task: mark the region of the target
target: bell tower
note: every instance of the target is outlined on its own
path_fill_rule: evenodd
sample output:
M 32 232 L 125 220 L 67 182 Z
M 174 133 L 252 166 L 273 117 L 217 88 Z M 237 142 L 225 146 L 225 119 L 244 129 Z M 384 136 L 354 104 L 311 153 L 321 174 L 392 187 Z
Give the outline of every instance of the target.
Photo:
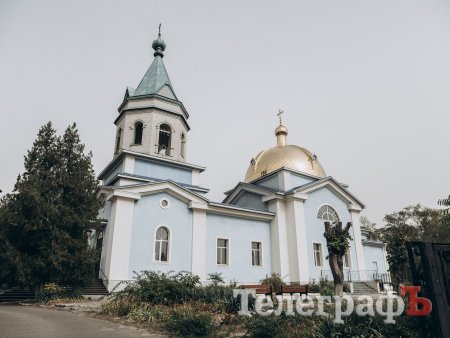
M 181 162 L 186 162 L 186 155 L 187 135 L 190 128 L 187 121 L 189 116 L 181 101 L 177 98 L 163 61 L 166 44 L 159 31 L 158 38 L 153 41 L 154 59 L 136 89 L 128 87 L 125 93 L 124 100 L 118 109 L 119 115 L 114 122 L 116 126 L 116 136 L 114 150 L 114 155 L 117 156 L 123 150 L 135 152 Z

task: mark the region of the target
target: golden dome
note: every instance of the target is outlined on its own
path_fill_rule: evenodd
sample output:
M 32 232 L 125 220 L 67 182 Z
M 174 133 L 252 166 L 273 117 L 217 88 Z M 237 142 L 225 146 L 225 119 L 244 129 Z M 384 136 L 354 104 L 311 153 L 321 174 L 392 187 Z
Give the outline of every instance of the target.
M 277 138 L 277 146 L 261 151 L 256 157 L 252 158 L 251 163 L 246 173 L 245 182 L 249 182 L 276 170 L 284 167 L 322 178 L 326 176 L 325 171 L 315 155 L 305 148 L 293 145 L 287 145 L 286 139 L 287 133 L 287 128 L 280 124 L 275 131 Z

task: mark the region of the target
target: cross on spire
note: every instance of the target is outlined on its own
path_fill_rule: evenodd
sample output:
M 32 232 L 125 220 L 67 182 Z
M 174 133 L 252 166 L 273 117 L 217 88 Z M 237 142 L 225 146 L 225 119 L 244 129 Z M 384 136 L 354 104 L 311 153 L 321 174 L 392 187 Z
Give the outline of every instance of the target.
M 158 37 L 161 37 L 161 23 L 159 24 Z
M 279 109 L 279 113 L 278 111 L 277 115 L 279 118 L 280 126 L 282 123 L 282 116 L 281 116 L 284 112 L 283 110 Z

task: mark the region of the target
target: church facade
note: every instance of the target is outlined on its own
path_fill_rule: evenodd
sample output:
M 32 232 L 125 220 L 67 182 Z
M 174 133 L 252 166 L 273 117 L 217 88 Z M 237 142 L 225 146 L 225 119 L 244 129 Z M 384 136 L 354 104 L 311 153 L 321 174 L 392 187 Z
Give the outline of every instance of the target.
M 209 273 L 221 273 L 225 281 L 235 281 L 242 284 L 254 284 L 272 273 L 277 273 L 288 283 L 307 283 L 325 276 L 331 278 L 327 257 L 324 221 L 352 222 L 350 248 L 344 258 L 344 266 L 348 279 L 370 279 L 372 275 L 387 273 L 386 255 L 384 244 L 371 238 L 368 230 L 360 227 L 359 216 L 365 205 L 351 193 L 346 185 L 327 175 L 315 155 L 306 149 L 287 143 L 288 129 L 280 123 L 275 130 L 274 147 L 262 151 L 252 158 L 244 180 L 225 193 L 227 197 L 221 202 L 210 201 L 206 196 L 209 190 L 201 186 L 199 178 L 205 167 L 186 162 L 186 155 L 190 128 L 188 112 L 176 95 L 163 61 L 166 45 L 160 36 L 153 43 L 154 59 L 137 88 L 127 88 L 115 122 L 116 134 L 113 159 L 100 174 L 101 192 L 106 198 L 105 206 L 98 214 L 104 225 L 95 233 L 97 246 L 101 247 L 99 276 L 110 291 L 119 283 L 133 280 L 136 272 L 147 270 L 160 271 L 190 271 L 206 283 Z

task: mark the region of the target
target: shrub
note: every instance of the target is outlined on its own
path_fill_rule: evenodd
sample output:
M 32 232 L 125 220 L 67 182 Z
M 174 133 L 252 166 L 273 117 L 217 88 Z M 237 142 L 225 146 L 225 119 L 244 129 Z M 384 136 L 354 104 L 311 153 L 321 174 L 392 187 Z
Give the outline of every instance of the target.
M 201 301 L 210 304 L 214 307 L 216 311 L 227 312 L 234 312 L 239 311 L 240 307 L 240 300 L 233 297 L 233 286 L 224 286 L 212 284 L 207 286 L 197 287 L 193 300 Z
M 65 289 L 54 283 L 45 283 L 39 291 L 38 289 L 37 297 L 36 297 L 38 301 L 42 302 L 46 302 L 52 299 L 61 298 L 68 295 L 68 294 Z
M 280 275 L 275 273 L 272 273 L 270 277 L 269 276 L 265 276 L 267 277 L 261 281 L 261 284 L 270 285 L 271 285 L 273 290 L 278 290 L 282 287 L 281 286 L 285 284 L 282 279 Z
M 195 312 L 190 309 L 186 308 L 184 309 L 174 309 L 166 321 L 166 327 L 171 333 L 185 337 L 199 337 L 210 336 L 215 329 L 215 325 L 212 318 L 211 314 L 204 312 Z
M 334 285 L 332 282 L 325 278 L 321 278 L 318 283 L 314 280 L 309 284 L 309 292 L 314 293 L 319 293 L 324 296 L 332 296 L 334 293 Z
M 101 312 L 109 315 L 120 316 L 127 316 L 133 308 L 133 302 L 126 298 L 115 298 L 117 299 L 110 300 L 102 303 L 101 306 Z
M 343 318 L 344 324 L 334 324 L 333 319 L 321 317 L 316 319 L 316 324 L 313 332 L 313 336 L 318 337 L 409 337 L 413 338 L 426 337 L 435 337 L 430 329 L 430 320 L 427 318 L 417 318 L 404 315 L 395 318 L 396 324 L 388 324 L 384 323 L 385 317 L 377 315 L 373 317 L 361 317 L 354 313 L 349 316 Z
M 246 331 L 246 336 L 254 338 L 264 338 L 268 337 L 281 338 L 313 337 L 312 330 L 314 324 L 310 317 L 303 317 L 299 316 L 293 317 L 282 314 L 281 316 L 276 316 L 272 315 L 265 317 L 257 315 L 247 318 L 244 324 L 244 327 Z
M 137 302 L 147 302 L 153 304 L 161 304 L 170 305 L 182 303 L 193 298 L 192 297 L 196 286 L 200 285 L 199 277 L 187 272 L 183 272 L 175 273 L 171 272 L 167 273 L 163 273 L 150 271 L 145 271 L 137 275 L 136 280 L 132 283 L 127 285 L 125 289 L 116 293 L 119 296 L 125 296 L 132 299 Z
M 127 316 L 127 318 L 131 321 L 142 323 L 147 322 L 151 322 L 158 321 L 164 318 L 166 312 L 160 307 L 145 303 L 137 306 L 132 307 Z
M 124 290 L 114 293 L 115 299 L 128 299 L 136 303 L 146 302 L 155 305 L 173 305 L 196 301 L 204 302 L 212 305 L 211 309 L 218 311 L 233 312 L 239 310 L 239 300 L 233 297 L 233 285 L 226 286 L 215 283 L 206 286 L 202 286 L 199 281 L 199 277 L 187 272 L 174 273 L 172 272 L 166 273 L 146 271 L 137 275 L 136 280 L 132 283 L 127 285 Z M 214 280 L 218 281 L 217 274 Z
M 224 282 L 224 280 L 222 276 L 222 273 L 209 273 L 208 276 L 208 280 L 210 280 L 211 281 L 213 285 L 217 285 L 225 283 Z
M 276 337 L 280 334 L 282 323 L 281 317 L 277 317 L 272 315 L 267 317 L 256 315 L 253 316 L 248 318 L 245 323 L 244 327 L 246 331 L 246 335 L 253 338 L 269 338 Z

